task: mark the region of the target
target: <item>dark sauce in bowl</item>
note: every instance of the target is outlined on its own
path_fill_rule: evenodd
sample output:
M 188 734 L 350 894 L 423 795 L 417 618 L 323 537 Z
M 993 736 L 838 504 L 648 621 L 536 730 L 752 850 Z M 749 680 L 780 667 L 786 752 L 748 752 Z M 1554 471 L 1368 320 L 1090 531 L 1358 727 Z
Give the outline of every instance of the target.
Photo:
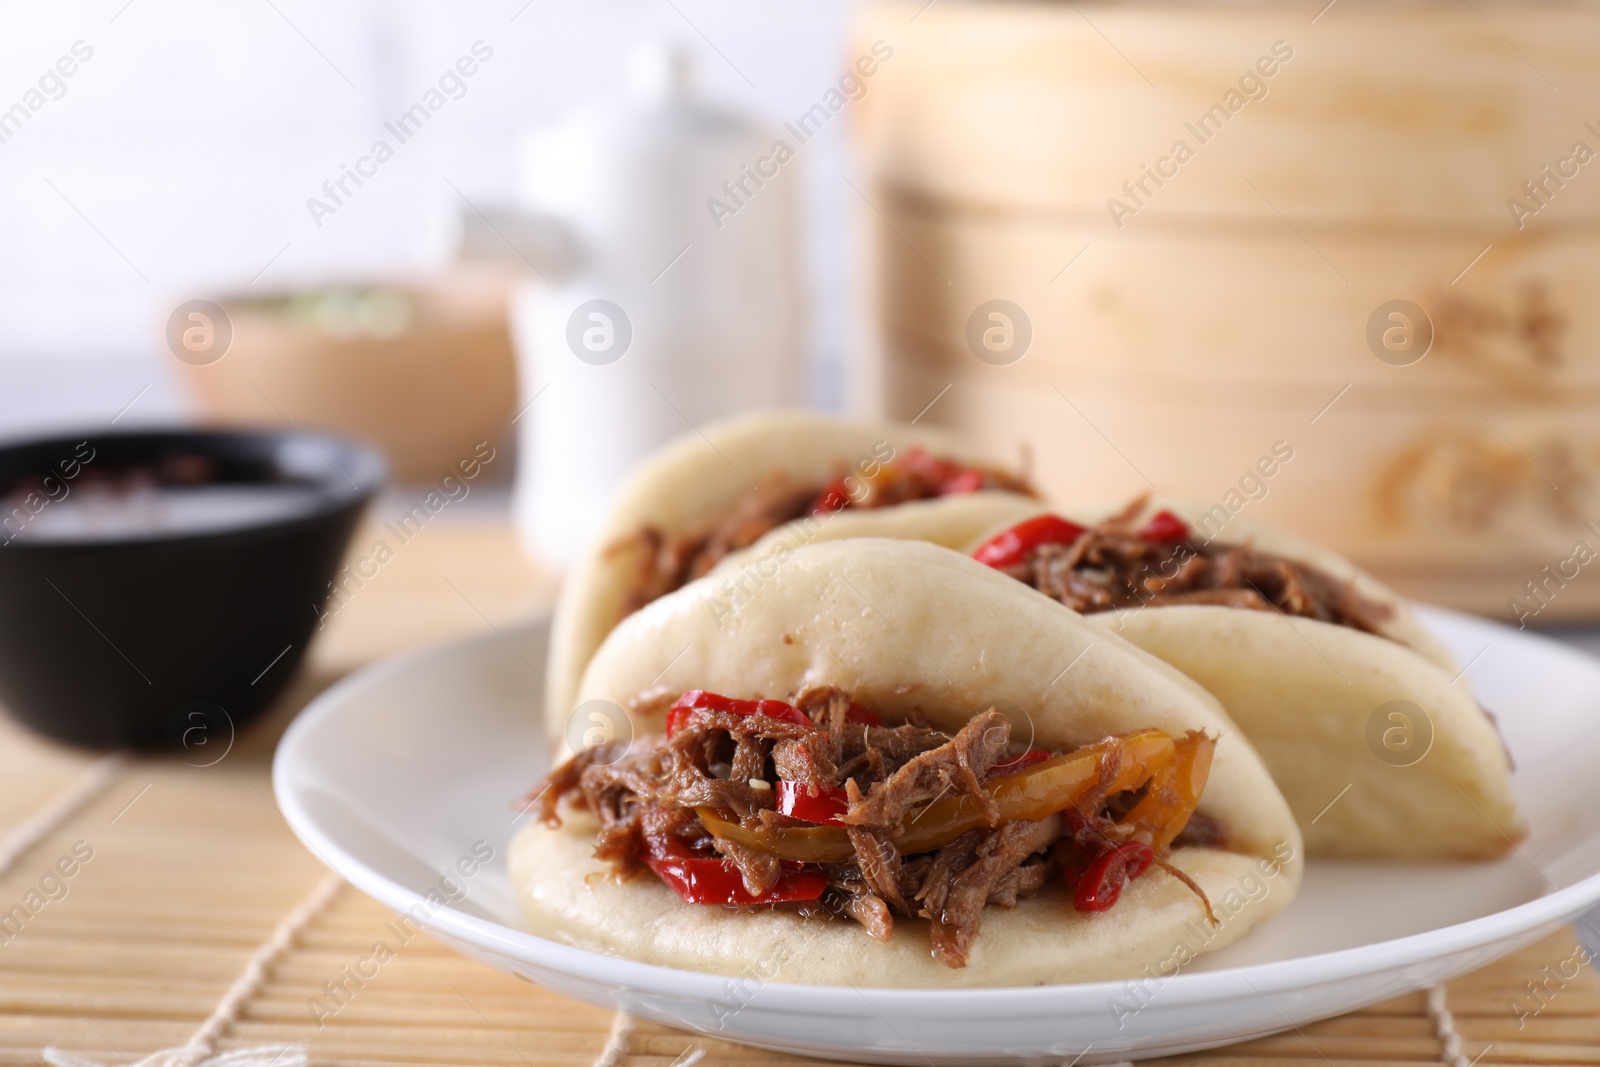
M 211 431 L 96 434 L 0 447 L 0 704 L 33 727 L 60 739 L 97 747 L 210 747 L 207 758 L 282 690 L 310 641 L 332 577 L 365 504 L 384 480 L 384 462 L 369 448 L 337 436 Z
M 148 540 L 240 530 L 314 514 L 342 495 L 328 478 L 341 476 L 338 468 L 311 444 L 290 438 L 260 457 L 261 462 L 229 461 L 201 450 L 166 446 L 146 456 L 107 457 L 87 438 L 47 469 L 34 469 L 0 478 L 0 543 L 59 544 Z
M 312 514 L 321 498 L 314 488 L 305 486 L 247 486 L 223 484 L 173 486 L 135 482 L 123 485 L 96 483 L 78 489 L 69 497 L 50 505 L 21 527 L 18 537 L 25 541 L 44 543 L 87 542 L 222 532 Z M 0 512 L 16 513 L 10 499 L 0 500 Z

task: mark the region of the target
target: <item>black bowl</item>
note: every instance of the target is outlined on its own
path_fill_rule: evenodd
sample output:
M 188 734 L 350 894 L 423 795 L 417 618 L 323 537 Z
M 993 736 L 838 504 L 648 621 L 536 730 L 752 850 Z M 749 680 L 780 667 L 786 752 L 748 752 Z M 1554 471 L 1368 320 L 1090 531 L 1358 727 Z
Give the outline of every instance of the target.
M 221 757 L 233 735 L 283 691 L 314 634 L 333 578 L 364 507 L 385 480 L 385 462 L 369 447 L 332 435 L 180 430 L 89 434 L 0 447 L 0 701 L 14 716 L 45 735 L 86 747 L 184 748 Z M 209 518 L 177 519 L 177 503 L 212 506 Z

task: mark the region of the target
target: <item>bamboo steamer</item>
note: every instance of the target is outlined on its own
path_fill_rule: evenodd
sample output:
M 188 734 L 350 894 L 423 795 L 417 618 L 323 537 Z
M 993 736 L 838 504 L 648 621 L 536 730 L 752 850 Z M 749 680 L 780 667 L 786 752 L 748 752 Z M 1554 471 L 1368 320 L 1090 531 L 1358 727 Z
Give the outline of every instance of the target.
M 1241 2 L 1034 3 L 957 0 L 922 8 L 922 0 L 879 0 L 864 9 L 857 24 L 856 54 L 880 38 L 895 49 L 861 102 L 867 160 L 879 183 L 919 190 L 939 200 L 1007 212 L 1078 213 L 1106 219 L 1105 199 L 1184 136 L 1197 155 L 1151 202 L 1152 213 L 1276 218 L 1275 208 L 1296 220 L 1359 220 L 1401 228 L 1476 223 L 1498 226 L 1508 218 L 1503 201 L 1600 117 L 1600 68 L 1593 49 L 1600 20 L 1591 2 L 1340 0 L 1313 23 L 1321 3 Z M 1183 128 L 1221 99 L 1280 40 L 1294 53 L 1265 83 L 1265 98 L 1248 102 L 1203 146 Z M 1577 182 L 1554 199 L 1552 217 L 1584 217 L 1600 210 L 1600 182 Z
M 858 108 L 860 140 L 870 173 L 871 357 L 855 386 L 864 405 L 897 418 L 923 417 L 971 432 L 991 448 L 1029 447 L 1042 486 L 1067 500 L 1111 502 L 1150 488 L 1221 502 L 1331 544 L 1418 597 L 1539 624 L 1600 616 L 1600 583 L 1570 562 L 1579 539 L 1599 554 L 1600 449 L 1600 158 L 1577 161 L 1575 141 L 1599 152 L 1600 95 L 1600 3 L 1339 3 L 1325 12 L 1301 5 L 952 3 L 871 3 L 858 18 L 856 48 L 882 40 L 894 47 Z M 998 299 L 1030 339 L 1021 358 L 979 353 L 973 323 Z M 1249 70 L 1274 69 L 1211 139 L 1195 138 L 1193 123 Z M 1196 149 L 1161 186 L 1147 177 L 1135 211 L 1110 209 L 1178 137 Z M 1295 453 L 1252 500 L 1237 483 L 1279 441 Z M 1396 320 L 1415 328 L 1410 351 L 1384 352 L 1378 338 Z M 1566 158 L 1574 174 L 1557 187 L 1542 168 Z M 1515 195 L 1529 208 L 1517 222 L 1506 202 Z M 1541 201 L 1522 184 L 1545 180 Z
M 889 195 L 880 205 L 893 229 L 882 245 L 881 321 L 887 330 L 933 341 L 961 341 L 973 308 L 1000 296 L 1018 304 L 1032 321 L 1033 345 L 1023 362 L 1073 368 L 1087 374 L 1135 372 L 1258 382 L 1369 382 L 1403 390 L 1476 381 L 1539 394 L 1600 380 L 1600 361 L 1579 359 L 1579 353 L 1600 351 L 1600 307 L 1587 298 L 1600 290 L 1597 226 L 1531 230 L 1485 241 L 1479 235 L 1442 233 L 1418 238 L 1329 226 L 1305 229 L 1315 247 L 1276 224 L 1196 226 L 1177 231 L 1132 230 L 1104 242 L 1085 224 L 935 212 Z M 1414 366 L 1398 367 L 1376 360 L 1364 337 L 1369 314 L 1387 299 L 1412 294 L 1436 326 L 1433 350 Z M 1489 253 L 1451 284 L 1489 243 Z M 1197 361 L 1197 345 L 1217 355 Z

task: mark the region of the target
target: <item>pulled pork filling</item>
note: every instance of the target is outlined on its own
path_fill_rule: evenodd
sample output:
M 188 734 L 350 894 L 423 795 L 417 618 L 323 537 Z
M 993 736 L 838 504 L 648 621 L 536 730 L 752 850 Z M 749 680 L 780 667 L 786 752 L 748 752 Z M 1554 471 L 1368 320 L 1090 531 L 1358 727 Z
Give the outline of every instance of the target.
M 1008 721 L 993 708 L 977 714 L 955 735 L 913 724 L 888 727 L 836 687 L 806 689 L 795 702 L 739 700 L 697 690 L 682 694 L 667 715 L 667 735 L 586 750 L 554 771 L 534 795 L 544 823 L 558 827 L 564 805 L 592 812 L 599 824 L 594 854 L 623 879 L 650 870 L 689 903 L 782 908 L 816 918 L 849 917 L 880 941 L 891 937 L 898 916 L 929 921 L 934 955 L 951 968 L 965 966 L 986 906 L 1011 907 L 1055 881 L 1069 888 L 1077 911 L 1103 911 L 1113 906 L 1127 881 L 1157 864 L 1202 896 L 1197 885 L 1165 860 L 1174 844 L 1222 845 L 1221 828 L 1194 810 L 1208 774 L 1214 741 L 1198 732 L 1177 739 L 1154 729 L 1119 735 L 1064 755 L 1014 746 Z
M 630 538 L 612 547 L 612 551 L 638 550 L 639 567 L 621 605 L 619 619 L 707 573 L 727 555 L 751 545 L 773 529 L 806 516 L 824 516 L 841 510 L 882 508 L 908 502 L 993 489 L 1035 495 L 1026 480 L 994 468 L 971 465 L 934 457 L 915 447 L 898 459 L 871 465 L 872 474 L 858 476 L 842 473 L 826 484 L 794 484 L 779 471 L 741 498 L 725 515 L 701 527 L 671 534 L 653 525 L 644 525 Z
M 1199 604 L 1268 611 L 1314 619 L 1382 636 L 1382 625 L 1392 616 L 1392 608 L 1361 596 L 1350 582 L 1339 580 L 1312 566 L 1239 544 L 1216 543 L 1196 538 L 1185 522 L 1167 510 L 1139 522 L 1146 503 L 1142 497 L 1122 512 L 1095 526 L 1086 528 L 1049 514 L 1028 520 L 984 544 L 973 555 L 1083 614 L 1141 605 L 1160 606 Z

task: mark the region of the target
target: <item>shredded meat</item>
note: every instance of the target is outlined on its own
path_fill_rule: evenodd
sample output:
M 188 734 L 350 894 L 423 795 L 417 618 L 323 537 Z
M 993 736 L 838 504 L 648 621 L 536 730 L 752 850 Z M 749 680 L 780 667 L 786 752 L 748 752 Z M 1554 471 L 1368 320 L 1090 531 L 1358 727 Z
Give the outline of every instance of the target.
M 823 870 L 829 879 L 828 893 L 833 910 L 860 923 L 869 935 L 880 941 L 887 941 L 892 934 L 894 926 L 893 915 L 888 905 L 871 891 L 862 876 L 862 872 L 856 863 L 824 865 Z
M 726 556 L 752 545 L 771 530 L 809 514 L 853 508 L 882 508 L 957 492 L 996 489 L 1036 495 L 1026 480 L 998 469 L 960 464 L 971 477 L 959 489 L 936 477 L 927 463 L 891 463 L 881 465 L 875 477 L 857 481 L 865 490 L 856 498 L 841 492 L 832 484 L 795 484 L 781 471 L 774 471 L 763 483 L 735 501 L 725 514 L 700 527 L 670 533 L 650 523 L 611 547 L 612 552 L 633 552 L 638 562 L 635 574 L 620 604 L 619 619 L 712 570 Z
M 1050 871 L 1049 865 L 1041 861 L 1031 861 L 1017 867 L 996 881 L 989 894 L 988 903 L 1010 908 L 1015 906 L 1020 898 L 1033 895 L 1041 889 Z
M 772 757 L 776 775 L 781 779 L 803 783 L 813 788 L 829 787 L 837 778 L 837 768 L 830 752 L 825 749 L 822 741 L 798 739 L 783 739 L 776 742 L 773 747 Z
M 854 800 L 843 821 L 849 825 L 891 832 L 897 830 L 912 807 L 951 793 L 972 795 L 994 819 L 999 815 L 982 780 L 993 765 L 1003 757 L 1010 740 L 1010 725 L 999 712 L 991 709 L 973 718 L 954 738 L 936 748 L 917 754 L 884 781 L 875 784 L 864 799 Z
M 691 531 L 670 534 L 653 525 L 645 524 L 629 539 L 612 547 L 612 552 L 635 550 L 639 562 L 634 578 L 623 599 L 619 617 L 623 617 L 710 571 L 724 557 L 757 541 L 768 532 L 807 513 L 819 493 L 815 486 L 794 486 L 780 473 L 736 502 L 730 513 L 711 525 Z
M 1201 812 L 1194 812 L 1184 829 L 1173 842 L 1173 848 L 1190 847 L 1220 848 L 1226 845 L 1226 835 L 1219 823 L 1211 817 Z
M 744 717 L 714 712 L 678 731 L 663 747 L 657 770 L 664 780 L 652 782 L 642 795 L 656 795 L 663 803 L 688 808 L 707 806 L 729 809 L 743 819 L 774 803 L 771 789 L 757 790 L 750 785 L 751 779 L 765 780 L 765 765 L 773 742 L 813 736 L 813 731 L 803 726 L 759 716 Z
M 1042 544 L 1006 572 L 1083 614 L 1141 605 L 1206 604 L 1285 613 L 1381 635 L 1392 609 L 1360 595 L 1349 582 L 1339 581 L 1314 566 L 1282 558 L 1247 545 L 1210 542 L 1192 536 L 1176 542 L 1149 541 L 1138 535 L 1138 521 L 1147 504 L 1142 497 L 1119 514 L 1086 531 L 1070 544 Z
M 887 941 L 893 932 L 893 918 L 888 906 L 884 901 L 869 892 L 849 897 L 843 907 L 844 913 L 861 924 L 871 936 L 880 941 Z
M 801 739 L 780 741 L 774 747 L 773 755 L 774 767 L 779 778 L 804 783 L 814 788 L 832 788 L 840 779 L 837 765 L 842 754 L 850 702 L 849 695 L 834 687 L 814 687 L 801 693 L 794 705 L 807 715 L 822 732 Z
M 1081 870 L 1086 857 L 1124 839 L 1114 820 L 1131 810 L 1144 791 L 1105 796 L 1122 763 L 1121 745 L 1106 745 L 1100 759 L 1099 782 L 1077 805 L 1038 821 L 1002 821 L 988 784 L 993 767 L 1013 752 L 1008 721 L 993 708 L 979 712 L 955 735 L 914 724 L 873 727 L 855 715 L 849 694 L 834 687 L 813 687 L 793 700 L 812 725 L 756 714 L 701 710 L 677 726 L 672 738 L 654 737 L 588 749 L 554 771 L 529 802 L 546 822 L 558 826 L 563 803 L 592 812 L 599 823 L 595 852 L 619 878 L 633 877 L 649 859 L 682 853 L 731 860 L 747 892 L 757 898 L 778 885 L 789 865 L 757 849 L 710 835 L 694 809 L 709 806 L 751 830 L 813 826 L 775 809 L 775 788 L 752 787 L 781 780 L 842 792 L 847 806 L 840 819 L 852 848 L 850 860 L 812 865 L 827 878 L 821 900 L 766 905 L 821 919 L 836 916 L 857 921 L 872 938 L 887 940 L 898 917 L 928 921 L 934 955 L 952 968 L 964 965 L 978 935 L 985 906 L 1011 907 L 1044 889 L 1056 872 Z M 915 855 L 901 855 L 894 841 L 941 796 L 967 796 L 990 813 L 990 826 L 968 831 L 943 846 Z M 1221 829 L 1207 818 L 1194 816 L 1185 832 L 1195 844 L 1221 844 Z
M 933 952 L 950 967 L 962 966 L 979 931 L 982 911 L 1003 880 L 1013 876 L 1026 861 L 1051 845 L 1062 835 L 1062 820 L 1058 815 L 1044 820 L 1008 822 L 988 833 L 974 851 L 974 859 L 924 898 L 923 916 L 931 920 Z M 1010 904 L 1015 905 L 1016 891 L 1011 885 L 1002 892 L 1010 895 Z
M 781 863 L 776 857 L 727 841 L 715 840 L 715 847 L 718 853 L 733 861 L 740 871 L 745 889 L 754 896 L 759 896 L 769 891 L 776 883 L 781 873 Z
M 899 853 L 884 831 L 850 826 L 848 832 L 863 880 L 874 894 L 896 910 L 904 913 L 910 910 L 902 890 L 901 881 L 904 873 Z

